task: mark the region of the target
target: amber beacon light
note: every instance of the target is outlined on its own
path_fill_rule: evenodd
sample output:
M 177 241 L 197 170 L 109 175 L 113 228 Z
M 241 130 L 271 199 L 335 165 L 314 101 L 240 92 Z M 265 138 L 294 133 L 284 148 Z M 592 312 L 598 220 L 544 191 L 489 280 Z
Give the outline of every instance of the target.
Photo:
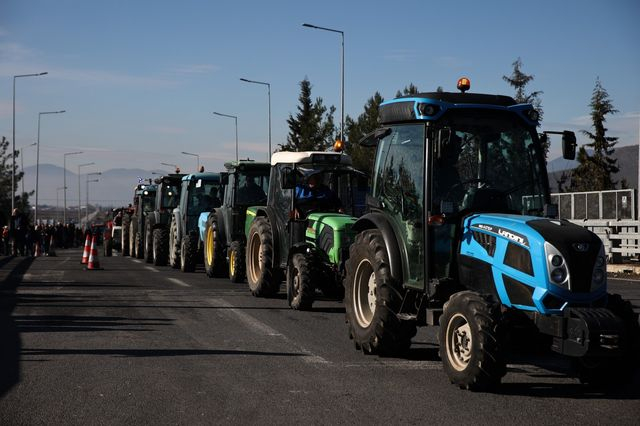
M 463 93 L 469 90 L 470 88 L 470 81 L 468 78 L 464 77 L 463 77 L 459 79 L 457 83 L 457 89 L 461 91 Z

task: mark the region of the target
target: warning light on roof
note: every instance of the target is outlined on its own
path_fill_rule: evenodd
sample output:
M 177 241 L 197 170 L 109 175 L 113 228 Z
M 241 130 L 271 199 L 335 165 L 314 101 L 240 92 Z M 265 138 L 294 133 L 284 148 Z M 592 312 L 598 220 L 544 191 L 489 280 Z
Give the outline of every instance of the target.
M 334 152 L 342 152 L 344 148 L 344 142 L 341 140 L 339 139 L 335 141 L 334 146 Z
M 457 89 L 461 91 L 463 93 L 470 89 L 470 81 L 468 78 L 464 77 L 463 77 L 459 79 L 457 83 Z

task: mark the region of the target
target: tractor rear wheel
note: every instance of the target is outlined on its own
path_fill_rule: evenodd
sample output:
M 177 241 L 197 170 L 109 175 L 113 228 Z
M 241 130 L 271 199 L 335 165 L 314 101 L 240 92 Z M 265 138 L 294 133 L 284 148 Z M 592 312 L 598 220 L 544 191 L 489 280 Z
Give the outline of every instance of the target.
M 169 234 L 167 230 L 163 228 L 156 228 L 153 232 L 153 261 L 154 265 L 159 266 L 165 266 L 168 260 Z
M 129 246 L 130 216 L 125 214 L 122 221 L 121 232 L 121 252 L 122 256 L 130 256 Z
M 267 297 L 272 296 L 278 293 L 280 285 L 280 274 L 275 269 L 273 264 L 274 246 L 271 225 L 266 217 L 257 217 L 251 224 L 247 243 L 246 260 L 247 281 L 253 295 L 259 297 Z
M 178 234 L 177 223 L 174 218 L 172 218 L 170 230 L 169 241 L 169 263 L 172 268 L 176 269 L 180 267 L 180 241 L 178 241 Z
M 198 250 L 197 243 L 198 243 L 197 236 L 190 233 L 183 237 L 181 244 L 180 257 L 180 268 L 182 272 L 194 272 L 196 267 Z
M 234 283 L 239 283 L 244 281 L 246 273 L 245 252 L 245 248 L 243 244 L 239 241 L 233 241 L 229 249 L 228 254 L 229 276 L 230 280 Z
M 377 230 L 365 230 L 356 236 L 355 242 L 350 246 L 350 255 L 346 264 L 345 299 L 346 319 L 349 325 L 349 331 L 357 349 L 361 349 L 366 353 L 377 353 L 381 355 L 390 355 L 403 352 L 409 349 L 412 337 L 417 333 L 415 321 L 402 321 L 397 316 L 402 305 L 403 291 L 400 285 L 391 276 L 387 252 L 381 232 Z
M 147 222 L 145 226 L 144 250 L 144 260 L 148 263 L 153 263 L 153 231 L 151 223 Z
M 288 266 L 286 278 L 287 290 L 287 298 L 290 308 L 297 310 L 310 310 L 313 303 L 315 290 L 312 279 L 312 275 L 310 270 L 309 263 L 303 253 L 297 253 L 292 256 Z
M 216 214 L 214 212 L 209 215 L 207 220 L 205 230 L 204 253 L 204 257 L 205 271 L 208 277 L 222 277 L 226 276 L 227 270 L 226 260 L 223 254 L 223 244 L 220 238 L 220 234 L 218 226 Z
M 498 329 L 500 311 L 499 304 L 495 303 L 477 293 L 468 291 L 453 294 L 444 305 L 443 313 L 440 319 L 440 331 L 439 335 L 440 353 L 443 363 L 444 369 L 452 383 L 464 389 L 475 390 L 487 390 L 499 384 L 506 371 L 506 366 L 501 350 Z

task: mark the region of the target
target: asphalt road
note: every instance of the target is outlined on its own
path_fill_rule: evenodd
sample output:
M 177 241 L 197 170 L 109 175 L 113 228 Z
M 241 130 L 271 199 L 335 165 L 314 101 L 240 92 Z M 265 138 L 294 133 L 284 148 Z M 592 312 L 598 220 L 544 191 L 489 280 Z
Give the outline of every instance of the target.
M 551 356 L 512 361 L 502 385 L 496 393 L 474 393 L 452 386 L 441 369 L 435 328 L 421 328 L 407 358 L 381 358 L 358 353 L 348 338 L 342 303 L 327 300 L 316 302 L 312 313 L 289 310 L 285 298 L 259 299 L 250 295 L 247 284 L 234 284 L 226 280 L 207 278 L 202 269 L 190 274 L 121 257 L 100 257 L 101 271 L 83 271 L 80 250 L 58 250 L 58 258 L 0 258 L 0 334 L 1 338 L 0 425 L 136 424 L 396 424 L 637 424 L 640 417 L 640 375 L 636 374 L 633 385 L 615 390 L 599 391 L 588 388 L 569 375 L 568 361 Z M 610 280 L 611 290 L 626 295 L 640 311 L 640 282 Z

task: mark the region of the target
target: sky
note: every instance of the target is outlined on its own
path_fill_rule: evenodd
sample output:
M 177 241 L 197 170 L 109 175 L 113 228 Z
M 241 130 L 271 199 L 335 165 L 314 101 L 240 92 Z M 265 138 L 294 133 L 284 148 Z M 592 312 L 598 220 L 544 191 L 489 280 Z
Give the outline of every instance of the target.
M 268 99 L 266 86 L 241 82 L 240 77 L 271 84 L 272 148 L 287 141 L 286 119 L 297 110 L 300 81 L 307 77 L 312 85 L 312 95 L 337 108 L 335 122 L 340 122 L 340 34 L 302 27 L 302 22 L 340 30 L 345 33 L 345 113 L 357 118 L 367 100 L 378 90 L 385 99 L 392 99 L 397 91 L 412 82 L 422 91 L 433 91 L 439 86 L 454 92 L 458 77 L 469 77 L 472 92 L 513 95 L 513 90 L 501 77 L 511 74 L 513 61 L 521 57 L 524 72 L 535 76 L 527 91 L 540 91 L 544 113 L 543 130 L 589 130 L 589 102 L 598 77 L 618 112 L 607 119 L 608 135 L 619 137 L 619 146 L 638 144 L 640 125 L 640 0 L 539 0 L 535 2 L 495 1 L 308 1 L 85 0 L 1 0 L 0 5 L 0 135 L 12 138 L 13 85 L 16 81 L 15 114 L 16 148 L 24 148 L 24 168 L 36 164 L 36 148 L 27 146 L 37 140 L 40 115 L 40 164 L 63 165 L 64 152 L 83 151 L 80 155 L 67 156 L 67 170 L 74 171 L 80 163 L 96 162 L 82 171 L 93 172 L 115 168 L 172 169 L 160 163 L 176 164 L 186 171 L 195 170 L 197 158 L 180 152 L 196 153 L 208 171 L 221 171 L 225 162 L 235 159 L 235 120 L 213 115 L 214 111 L 238 117 L 239 158 L 268 159 Z M 554 141 L 550 158 L 560 156 L 560 141 Z M 46 76 L 17 78 L 12 76 L 47 71 Z M 39 115 L 39 112 L 66 110 L 63 114 Z M 589 142 L 578 133 L 578 144 Z

